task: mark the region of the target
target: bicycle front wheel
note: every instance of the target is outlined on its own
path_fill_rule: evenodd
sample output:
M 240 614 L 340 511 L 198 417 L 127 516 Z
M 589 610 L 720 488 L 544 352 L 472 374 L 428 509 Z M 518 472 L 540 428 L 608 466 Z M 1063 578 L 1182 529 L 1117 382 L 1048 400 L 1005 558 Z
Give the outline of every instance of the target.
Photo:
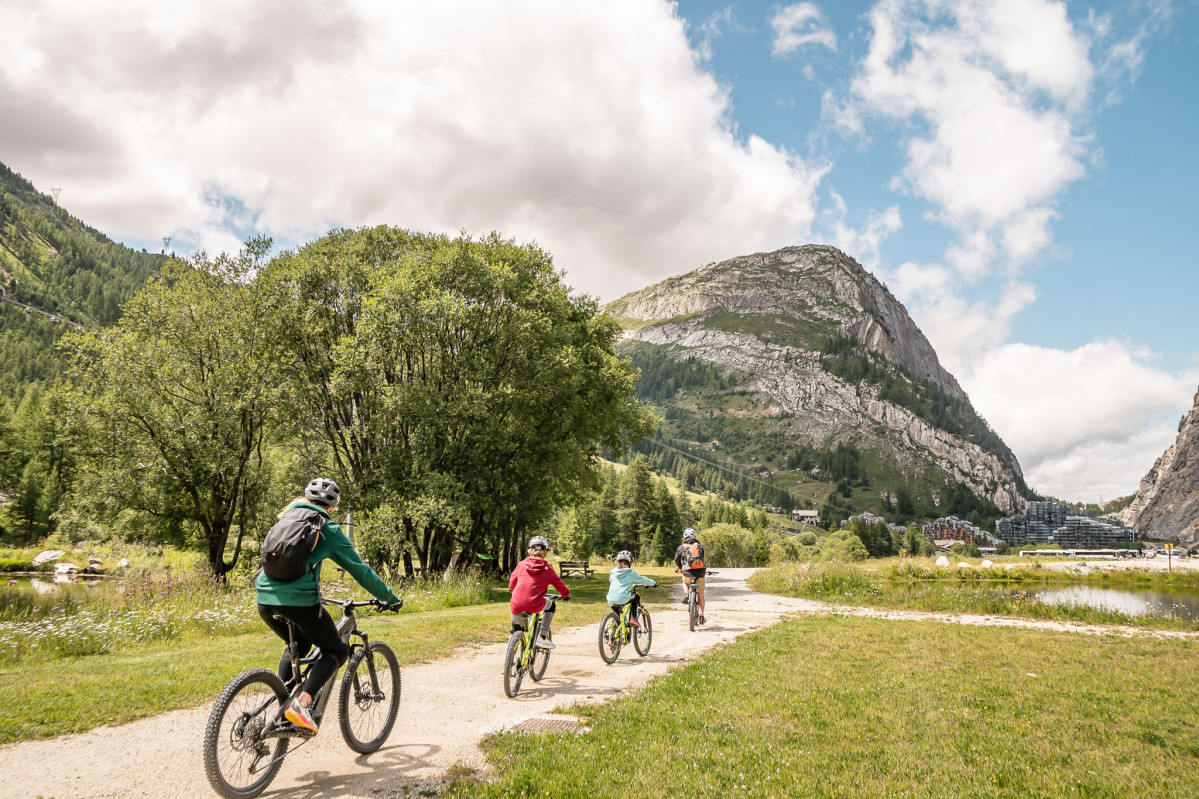
M 534 647 L 531 657 L 531 662 L 530 675 L 535 682 L 539 682 L 545 674 L 550 656 L 550 650 L 538 647 Z M 552 641 L 552 634 L 548 636 Z
M 634 646 L 638 654 L 643 657 L 647 655 L 650 651 L 652 640 L 652 629 L 650 616 L 647 611 L 641 608 L 638 615 L 639 629 L 634 628 L 633 639 Z
M 266 738 L 265 734 L 288 699 L 288 693 L 279 677 L 271 670 L 260 668 L 243 672 L 227 685 L 218 698 L 210 714 L 203 741 L 203 760 L 207 777 L 213 789 L 227 799 L 245 799 L 259 795 L 271 782 L 281 766 L 290 742 L 288 737 Z
M 397 719 L 402 687 L 401 673 L 397 658 L 391 648 L 381 642 L 371 641 L 369 659 L 366 649 L 359 649 L 350 659 L 341 683 L 338 714 L 341 732 L 349 747 L 356 752 L 364 754 L 374 752 L 385 742 Z M 371 679 L 372 664 L 377 682 L 377 691 Z
M 511 634 L 505 656 L 504 671 L 504 688 L 506 696 L 510 698 L 515 697 L 518 692 L 524 672 L 522 665 L 525 649 L 525 633 L 517 631 Z
M 609 612 L 602 620 L 599 628 L 598 643 L 601 658 L 608 664 L 614 663 L 618 657 L 622 643 L 621 638 L 619 616 L 614 612 Z

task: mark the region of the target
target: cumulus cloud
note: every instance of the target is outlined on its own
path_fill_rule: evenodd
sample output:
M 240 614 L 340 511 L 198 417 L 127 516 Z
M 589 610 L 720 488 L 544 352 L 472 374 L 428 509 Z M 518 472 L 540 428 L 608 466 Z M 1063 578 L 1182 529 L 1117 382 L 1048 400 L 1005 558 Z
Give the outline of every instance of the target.
M 0 121 L 0 151 L 7 162 L 40 185 L 61 185 L 66 208 L 118 237 L 153 241 L 169 233 L 185 246 L 226 246 L 233 232 L 262 232 L 300 243 L 332 227 L 384 223 L 432 231 L 484 233 L 493 230 L 547 247 L 574 286 L 607 299 L 705 262 L 804 241 L 815 215 L 814 192 L 826 170 L 760 138 L 739 138 L 732 128 L 728 93 L 703 68 L 671 3 L 627 0 L 604 4 L 450 2 L 406 4 L 369 0 L 345 3 L 222 0 L 172 3 L 132 0 L 95 5 L 50 1 L 5 10 L 0 30 L 0 98 L 22 111 L 20 124 Z
M 847 221 L 848 208 L 843 198 L 837 192 L 831 191 L 831 205 L 821 211 L 819 220 L 821 229 L 833 245 L 857 260 L 866 268 L 875 271 L 880 265 L 880 248 L 888 237 L 902 228 L 902 219 L 898 206 L 891 206 L 881 211 L 870 211 L 862 227 L 853 227 Z
M 1030 485 L 1036 490 L 1069 499 L 1111 498 L 1131 493 L 1157 457 L 1173 442 L 1177 432 L 1177 408 L 1188 408 L 1199 379 L 1199 371 L 1175 376 L 1152 365 L 1152 353 L 1120 341 L 1104 339 L 1067 351 L 1022 344 L 1007 344 L 985 352 L 971 368 L 959 374 L 976 408 L 1022 459 Z
M 778 8 L 772 17 L 770 23 L 775 35 L 772 44 L 772 53 L 777 57 L 785 56 L 807 45 L 818 45 L 835 51 L 837 47 L 836 36 L 818 6 L 811 2 L 803 2 Z
M 1047 0 L 1014 0 L 1001 4 L 976 0 L 883 0 L 868 15 L 873 32 L 869 50 L 845 103 L 831 108 L 842 129 L 858 129 L 865 114 L 906 124 L 906 161 L 894 185 L 933 204 L 939 219 L 963 238 L 951 260 L 969 277 L 984 273 L 997 253 L 1019 262 L 1032 257 L 1051 241 L 1052 204 L 1064 189 L 1085 174 L 1084 162 L 1089 140 L 1075 123 L 1089 96 L 1093 77 L 1086 38 L 1075 30 L 1066 16 L 1064 4 Z

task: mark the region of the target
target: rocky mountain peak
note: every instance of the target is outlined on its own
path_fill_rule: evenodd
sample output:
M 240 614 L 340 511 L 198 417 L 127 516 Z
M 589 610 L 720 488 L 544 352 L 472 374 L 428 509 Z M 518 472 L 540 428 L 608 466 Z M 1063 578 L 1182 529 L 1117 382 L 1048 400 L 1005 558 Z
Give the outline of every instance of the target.
M 1199 544 L 1199 391 L 1197 391 L 1192 408 L 1180 422 L 1175 443 L 1164 452 L 1142 480 L 1135 498 L 1129 506 L 1114 516 L 1120 520 L 1155 538 L 1171 538 L 1177 536 L 1183 545 L 1192 548 Z
M 736 390 L 760 410 L 727 409 L 728 415 L 763 414 L 778 421 L 773 427 L 798 445 L 829 447 L 849 437 L 874 452 L 892 475 L 938 474 L 940 483 L 957 483 L 1006 512 L 1022 507 L 1025 488 L 1018 463 L 1008 448 L 975 413 L 958 381 L 942 367 L 934 350 L 901 303 L 856 261 L 832 246 L 810 244 L 738 257 L 708 265 L 631 293 L 605 306 L 605 310 L 622 324 L 630 348 L 648 348 L 661 358 L 712 363 L 743 380 Z M 675 419 L 695 413 L 693 404 L 675 410 Z M 689 403 L 682 395 L 665 401 Z

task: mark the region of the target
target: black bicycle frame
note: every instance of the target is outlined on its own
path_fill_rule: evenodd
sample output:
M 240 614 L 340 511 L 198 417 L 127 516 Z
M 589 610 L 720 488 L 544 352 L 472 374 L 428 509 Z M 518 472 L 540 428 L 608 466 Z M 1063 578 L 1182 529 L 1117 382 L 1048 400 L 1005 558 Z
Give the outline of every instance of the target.
M 303 680 L 312 664 L 320 657 L 320 649 L 315 647 L 303 658 L 298 657 L 298 646 L 293 623 L 285 617 L 277 615 L 273 618 L 287 622 L 289 636 L 288 647 L 292 671 L 292 686 L 286 702 L 282 704 L 264 733 L 262 738 L 294 737 L 297 733 L 284 716 L 287 708 L 302 690 Z M 344 615 L 337 623 L 337 631 L 344 641 L 349 642 L 350 637 L 355 636 L 362 639 L 361 643 L 350 643 L 347 664 L 361 648 L 369 654 L 369 635 L 357 628 L 353 603 L 342 604 L 335 601 L 327 601 L 322 598 L 322 604 L 335 604 L 343 608 Z M 315 721 L 320 722 L 333 692 L 332 688 L 340 671 L 340 665 L 318 691 L 317 702 L 312 714 Z M 367 656 L 367 662 L 370 678 L 371 698 L 382 699 L 373 658 Z M 274 700 L 269 698 L 255 711 L 255 715 L 263 710 Z

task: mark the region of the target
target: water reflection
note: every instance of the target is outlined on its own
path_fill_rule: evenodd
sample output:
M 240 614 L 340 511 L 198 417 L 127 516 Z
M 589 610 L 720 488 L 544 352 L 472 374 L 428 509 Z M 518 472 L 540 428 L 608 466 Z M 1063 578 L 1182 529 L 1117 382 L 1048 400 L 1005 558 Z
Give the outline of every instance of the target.
M 1013 591 L 1012 595 L 1022 595 L 1046 604 L 1071 607 L 1086 607 L 1137 616 L 1147 615 L 1188 620 L 1199 619 L 1199 597 L 1192 594 L 1177 594 L 1154 591 L 1110 589 L 1081 585 L 1063 587 L 1049 587 L 1023 591 Z

